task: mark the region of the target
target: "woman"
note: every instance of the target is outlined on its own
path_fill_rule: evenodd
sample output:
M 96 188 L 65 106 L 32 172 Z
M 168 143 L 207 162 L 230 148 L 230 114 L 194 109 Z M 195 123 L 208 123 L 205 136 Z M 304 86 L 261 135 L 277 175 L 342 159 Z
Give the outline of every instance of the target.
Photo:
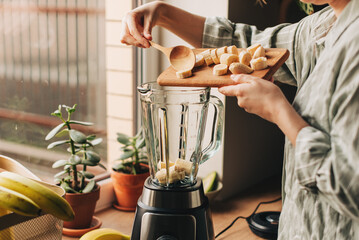
M 244 48 L 259 42 L 266 48 L 287 48 L 291 54 L 285 65 L 274 76 L 275 80 L 297 86 L 297 94 L 292 105 L 286 99 L 278 87 L 269 81 L 246 75 L 234 75 L 230 76 L 239 84 L 219 88 L 220 92 L 228 96 L 237 96 L 238 105 L 246 110 L 276 124 L 286 136 L 283 182 L 283 205 L 279 227 L 279 239 L 359 239 L 359 120 L 359 46 L 359 0 L 302 0 L 316 4 L 329 4 L 329 6 L 295 24 L 282 24 L 259 32 L 255 27 L 242 24 L 234 24 L 224 18 L 206 18 L 192 14 L 162 2 L 156 2 L 142 6 L 128 13 L 124 18 L 121 38 L 123 43 L 148 48 L 152 28 L 157 25 L 166 28 L 196 47 L 215 47 L 235 45 Z

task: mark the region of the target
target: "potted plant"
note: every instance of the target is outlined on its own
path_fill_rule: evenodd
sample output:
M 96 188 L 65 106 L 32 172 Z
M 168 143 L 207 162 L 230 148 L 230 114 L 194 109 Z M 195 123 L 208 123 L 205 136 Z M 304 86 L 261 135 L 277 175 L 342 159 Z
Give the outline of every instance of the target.
M 90 126 L 94 124 L 87 122 L 72 120 L 71 115 L 76 111 L 76 104 L 72 107 L 63 105 L 59 105 L 58 109 L 50 114 L 58 118 L 63 121 L 48 133 L 45 139 L 49 140 L 55 137 L 63 138 L 49 144 L 48 149 L 65 145 L 69 154 L 68 159 L 61 159 L 53 163 L 52 168 L 58 168 L 62 166 L 63 170 L 55 175 L 55 180 L 66 192 L 65 197 L 74 210 L 75 214 L 74 220 L 69 222 L 64 222 L 64 227 L 71 229 L 84 229 L 90 227 L 92 220 L 96 203 L 99 198 L 100 188 L 95 182 L 93 173 L 87 171 L 89 167 L 99 166 L 106 169 L 100 162 L 101 158 L 92 148 L 101 143 L 102 139 L 91 134 L 87 136 L 83 133 L 77 130 L 73 129 L 74 125 Z M 62 111 L 64 108 L 67 113 L 67 118 L 64 117 Z
M 145 148 L 145 141 L 142 130 L 139 130 L 136 136 L 130 137 L 122 133 L 117 133 L 117 141 L 122 145 L 121 149 L 123 153 L 115 163 L 112 168 L 111 177 L 113 181 L 114 189 L 117 201 L 114 205 L 117 209 L 128 211 L 133 211 L 136 209 L 137 201 L 141 194 L 144 182 L 149 175 L 149 170 L 147 158 L 147 154 Z

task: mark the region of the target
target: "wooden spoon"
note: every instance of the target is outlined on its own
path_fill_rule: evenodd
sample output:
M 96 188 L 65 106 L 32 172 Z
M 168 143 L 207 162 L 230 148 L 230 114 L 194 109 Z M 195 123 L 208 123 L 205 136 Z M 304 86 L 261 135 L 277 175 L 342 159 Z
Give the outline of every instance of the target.
M 196 59 L 195 55 L 192 49 L 189 48 L 185 46 L 176 46 L 171 48 L 167 48 L 160 45 L 151 41 L 150 42 L 151 46 L 159 50 L 165 54 L 168 58 L 171 64 L 175 70 L 180 71 L 186 70 L 190 70 L 194 67 Z

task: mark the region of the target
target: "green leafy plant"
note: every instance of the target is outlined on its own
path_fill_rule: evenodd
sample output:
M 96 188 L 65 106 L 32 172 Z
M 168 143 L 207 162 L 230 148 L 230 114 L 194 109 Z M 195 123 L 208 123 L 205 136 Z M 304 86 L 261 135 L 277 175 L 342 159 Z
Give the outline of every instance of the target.
M 62 123 L 58 125 L 49 132 L 45 139 L 49 140 L 55 137 L 64 138 L 64 139 L 50 143 L 47 148 L 51 149 L 55 147 L 66 145 L 68 146 L 67 151 L 70 155 L 68 159 L 64 160 L 65 159 L 58 160 L 51 166 L 55 168 L 63 167 L 63 170 L 55 175 L 56 182 L 68 193 L 87 193 L 92 191 L 95 187 L 94 174 L 86 170 L 88 166 L 99 166 L 105 169 L 105 166 L 100 163 L 101 157 L 93 150 L 94 146 L 99 144 L 102 142 L 102 138 L 96 138 L 96 135 L 91 134 L 87 136 L 82 132 L 73 129 L 73 125 L 93 126 L 93 123 L 74 120 L 71 119 L 71 115 L 76 111 L 76 104 L 72 107 L 64 105 L 59 105 L 58 109 L 50 114 L 60 119 Z M 63 117 L 62 110 L 65 109 L 67 113 L 67 118 Z
M 148 164 L 147 156 L 145 146 L 145 141 L 142 129 L 133 137 L 129 137 L 127 134 L 119 133 L 117 135 L 117 141 L 122 145 L 121 149 L 123 152 L 122 154 L 112 167 L 114 171 L 126 173 L 131 174 L 137 174 L 141 173 L 148 172 L 148 168 L 145 167 L 141 164 Z

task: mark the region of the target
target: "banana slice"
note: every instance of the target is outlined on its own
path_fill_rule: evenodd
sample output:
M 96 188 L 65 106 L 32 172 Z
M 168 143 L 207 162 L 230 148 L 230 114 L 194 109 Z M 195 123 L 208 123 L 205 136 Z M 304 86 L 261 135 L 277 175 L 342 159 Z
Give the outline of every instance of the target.
M 176 171 L 180 171 L 178 172 L 184 171 L 186 175 L 189 175 L 191 173 L 192 169 L 192 164 L 193 164 L 192 162 L 181 159 L 177 159 L 175 162 L 175 163 L 174 167 Z
M 238 50 L 236 46 L 234 45 L 227 47 L 227 51 L 228 53 L 238 55 Z
M 225 65 L 230 66 L 230 64 L 234 62 L 238 62 L 239 60 L 238 56 L 237 55 L 225 53 L 226 54 L 222 54 L 220 58 L 220 63 L 223 64 L 227 64 Z
M 203 59 L 207 58 L 210 58 L 211 56 L 211 49 L 208 49 L 204 51 L 199 54 L 201 55 L 205 58 Z
M 182 70 L 184 71 L 180 71 L 176 72 L 176 74 L 177 78 L 181 78 L 181 79 L 190 77 L 191 75 L 192 77 L 192 71 L 190 70 Z
M 217 49 L 212 49 L 211 52 L 211 56 L 214 63 L 215 64 L 219 64 L 220 62 L 217 56 Z
M 228 66 L 225 64 L 217 64 L 219 65 L 215 65 L 213 69 L 213 75 L 217 75 L 218 76 L 227 74 Z
M 214 64 L 214 62 L 211 56 L 207 58 L 205 58 L 206 65 L 207 64 L 209 66 L 213 64 Z
M 253 72 L 253 69 L 244 64 L 237 62 L 235 62 L 230 65 L 229 70 L 234 74 L 239 74 L 243 73 L 248 74 Z
M 256 50 L 253 55 L 253 59 L 261 57 L 265 57 L 265 49 L 261 46 L 259 46 Z
M 252 61 L 252 57 L 250 53 L 245 50 L 244 50 L 240 52 L 239 57 L 239 62 L 243 64 L 249 66 L 250 64 L 251 59 Z
M 162 162 L 158 162 L 157 167 L 159 169 L 165 169 L 166 167 L 166 162 L 164 162 L 160 161 Z M 175 164 L 173 162 L 169 162 L 169 167 L 173 166 Z
M 251 46 L 247 48 L 247 50 L 251 55 L 252 57 L 254 54 L 254 53 L 257 49 L 257 48 L 261 46 L 260 44 L 253 44 L 255 45 L 251 45 Z
M 198 67 L 203 65 L 205 61 L 204 60 L 204 56 L 200 54 L 197 54 L 196 57 L 196 61 L 194 67 Z
M 250 63 L 252 69 L 255 70 L 260 70 L 264 69 L 268 67 L 267 62 L 267 58 L 263 57 L 259 57 L 261 58 L 252 59 Z
M 217 56 L 219 60 L 221 56 L 221 55 L 227 53 L 227 46 L 223 46 L 225 47 L 218 48 L 216 54 L 217 52 Z
M 181 180 L 185 178 L 185 171 L 176 169 L 175 166 L 173 166 L 169 168 L 169 176 L 168 181 L 169 183 L 173 183 L 177 181 Z M 155 174 L 155 176 L 159 182 L 159 183 L 164 184 L 166 183 L 166 178 L 167 172 L 165 168 L 163 168 Z

